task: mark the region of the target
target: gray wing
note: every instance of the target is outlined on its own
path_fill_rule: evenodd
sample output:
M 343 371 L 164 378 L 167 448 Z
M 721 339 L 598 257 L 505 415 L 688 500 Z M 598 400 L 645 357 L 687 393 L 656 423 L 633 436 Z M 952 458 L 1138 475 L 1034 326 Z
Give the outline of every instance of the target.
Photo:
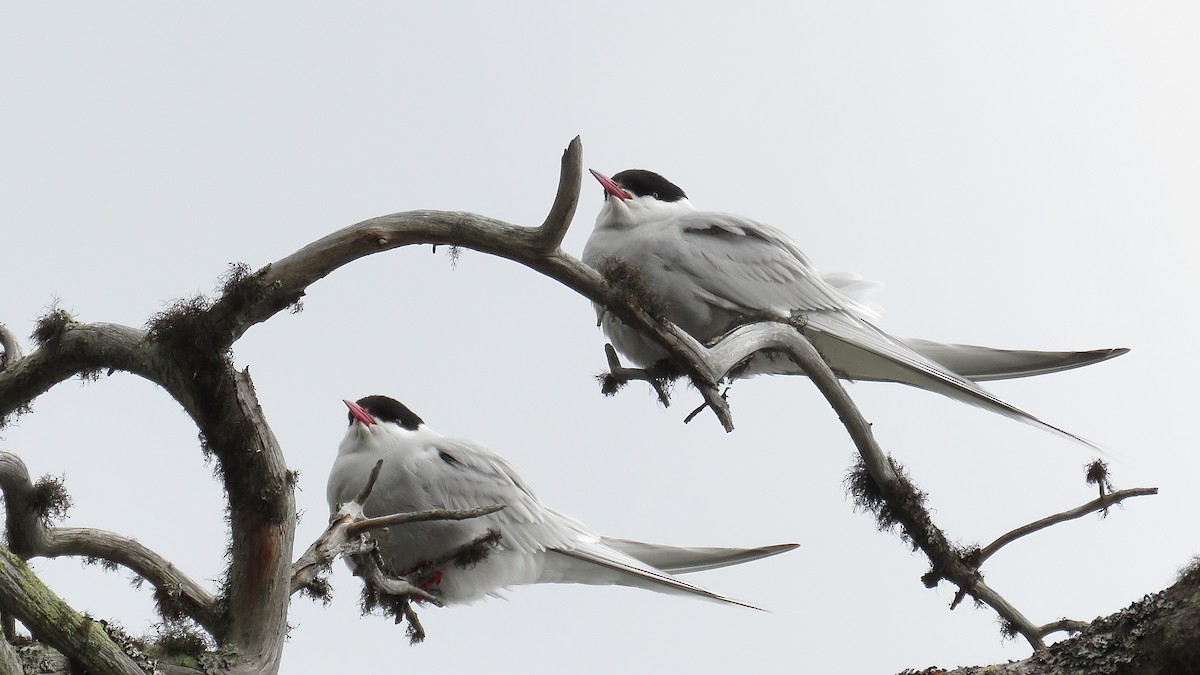
M 973 345 L 941 343 L 913 338 L 894 337 L 899 341 L 923 356 L 972 381 L 982 381 L 1017 378 L 1051 373 L 1089 365 L 1113 358 L 1128 352 L 1127 348 L 1115 348 L 1080 351 L 1044 351 L 999 349 Z
M 435 500 L 452 509 L 476 508 L 496 504 L 504 504 L 507 508 L 485 517 L 487 526 L 497 529 L 502 536 L 499 547 L 530 553 L 555 548 L 572 548 L 581 537 L 596 536 L 579 523 L 564 517 L 541 504 L 531 489 L 505 460 L 485 447 L 467 440 L 444 438 L 429 445 L 427 460 L 433 469 L 427 489 Z
M 669 222 L 678 229 L 679 245 L 672 250 L 658 252 L 666 264 L 694 278 L 702 300 L 720 308 L 745 314 L 788 316 L 800 311 L 846 311 L 862 318 L 873 318 L 877 314 L 868 304 L 854 299 L 828 283 L 787 235 L 776 228 L 731 214 L 699 212 L 683 215 Z
M 573 560 L 576 564 L 573 570 L 569 563 L 556 571 L 566 579 L 588 583 L 612 583 L 665 593 L 695 597 L 761 610 L 758 606 L 731 598 L 676 578 L 612 547 L 601 541 L 580 542 L 574 549 L 556 551 L 567 560 Z
M 815 312 L 807 315 L 804 330 L 831 368 L 842 377 L 849 379 L 899 382 L 944 395 L 1038 427 L 1101 451 L 1106 452 L 1094 443 L 1043 421 L 1031 414 L 1000 399 L 973 382 L 947 370 L 944 366 L 932 361 L 868 323 L 842 312 Z
M 780 554 L 798 548 L 799 544 L 785 544 L 746 548 L 712 547 L 689 547 L 655 544 L 633 540 L 608 537 L 601 537 L 603 543 L 656 569 L 673 574 L 687 573 L 715 569 L 752 561 Z
M 601 537 L 577 521 L 554 510 L 543 506 L 505 460 L 489 450 L 469 441 L 442 439 L 431 448 L 438 453 L 438 460 L 448 466 L 440 472 L 438 485 L 448 508 L 472 508 L 494 503 L 507 504 L 508 508 L 491 515 L 502 536 L 499 547 L 526 552 L 549 551 L 575 563 L 563 564 L 547 560 L 548 571 L 542 573 L 558 580 L 585 583 L 614 583 L 662 592 L 696 596 L 712 600 L 759 609 L 753 606 L 680 580 L 608 545 Z

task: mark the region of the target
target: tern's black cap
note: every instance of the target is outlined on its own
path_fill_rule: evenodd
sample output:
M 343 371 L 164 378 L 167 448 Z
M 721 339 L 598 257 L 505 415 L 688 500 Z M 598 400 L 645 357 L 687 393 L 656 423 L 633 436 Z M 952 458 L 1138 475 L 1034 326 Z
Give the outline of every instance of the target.
M 683 190 L 659 174 L 643 169 L 628 169 L 613 175 L 612 180 L 629 192 L 636 196 L 652 196 L 664 202 L 674 202 L 687 197 Z
M 359 399 L 356 403 L 378 420 L 395 423 L 404 428 L 415 431 L 424 421 L 406 406 L 398 401 L 389 397 L 381 395 L 372 395 Z

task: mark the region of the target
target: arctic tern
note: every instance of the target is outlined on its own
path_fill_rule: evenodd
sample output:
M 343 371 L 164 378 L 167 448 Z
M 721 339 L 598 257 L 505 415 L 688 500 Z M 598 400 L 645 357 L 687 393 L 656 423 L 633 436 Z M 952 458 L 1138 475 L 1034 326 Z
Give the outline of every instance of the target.
M 460 521 L 434 521 L 394 526 L 376 534 L 383 559 L 394 573 L 403 574 L 469 543 L 490 529 L 500 532 L 500 541 L 483 562 L 466 569 L 451 566 L 438 570 L 429 591 L 448 604 L 468 603 L 515 585 L 537 583 L 616 584 L 754 607 L 675 578 L 672 574 L 714 569 L 779 554 L 797 548 L 796 543 L 747 548 L 700 548 L 669 546 L 601 536 L 575 520 L 541 504 L 531 489 L 502 457 L 473 441 L 443 437 L 428 428 L 421 418 L 400 402 L 385 396 L 371 395 L 354 402 L 344 401 L 349 409 L 349 425 L 327 483 L 327 499 L 333 512 L 357 495 L 378 459 L 384 461 L 376 484 L 363 508 L 368 517 L 438 508 L 463 509 L 502 504 L 507 508 L 483 517 Z
M 664 317 L 702 343 L 709 343 L 737 326 L 758 319 L 795 320 L 834 372 L 844 379 L 897 382 L 932 391 L 1039 427 L 1099 449 L 1093 443 L 1053 426 L 987 392 L 975 382 L 1039 375 L 1096 363 L 1128 352 L 1123 348 L 1073 352 L 1007 350 L 891 336 L 877 327 L 880 312 L 861 297 L 873 285 L 852 274 L 821 274 L 785 232 L 738 215 L 699 211 L 692 206 L 683 190 L 655 172 L 631 168 L 609 177 L 591 170 L 604 189 L 604 201 L 583 252 L 583 262 L 602 272 L 617 262 L 634 268 Z M 601 327 L 616 348 L 642 368 L 649 367 L 668 356 L 661 347 L 597 306 Z M 758 354 L 735 377 L 763 374 L 803 374 L 794 362 L 780 354 Z

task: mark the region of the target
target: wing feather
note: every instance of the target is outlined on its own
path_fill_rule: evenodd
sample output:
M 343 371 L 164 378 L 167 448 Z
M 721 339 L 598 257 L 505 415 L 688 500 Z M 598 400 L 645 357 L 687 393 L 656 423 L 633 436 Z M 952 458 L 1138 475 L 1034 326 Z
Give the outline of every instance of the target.
M 695 212 L 673 218 L 666 226 L 679 230 L 680 246 L 663 248 L 659 253 L 667 264 L 695 279 L 705 301 L 730 311 L 755 312 L 766 315 L 789 316 L 797 312 L 828 310 L 848 311 L 862 318 L 872 318 L 877 314 L 870 306 L 843 293 L 826 281 L 809 260 L 781 230 L 731 214 Z
M 565 518 L 542 505 L 531 489 L 516 473 L 506 460 L 482 445 L 461 439 L 441 438 L 430 443 L 428 461 L 442 463 L 428 489 L 435 499 L 454 509 L 476 508 L 493 504 L 505 504 L 505 509 L 485 517 L 488 526 L 498 529 L 502 536 L 500 548 L 529 552 L 542 551 L 553 548 L 570 548 L 585 528 L 576 522 Z M 444 461 L 438 453 L 444 453 L 454 459 L 453 463 Z

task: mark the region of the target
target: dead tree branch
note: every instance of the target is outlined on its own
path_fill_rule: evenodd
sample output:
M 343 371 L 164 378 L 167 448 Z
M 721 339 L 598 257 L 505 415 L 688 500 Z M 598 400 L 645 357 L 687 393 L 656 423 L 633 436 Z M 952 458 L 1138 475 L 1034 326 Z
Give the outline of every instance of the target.
M 13 647 L 7 639 L 0 639 L 0 672 L 7 673 L 18 674 L 23 672 L 19 657 Z
M 753 354 L 760 351 L 773 351 L 783 353 L 796 362 L 812 380 L 838 415 L 860 454 L 863 469 L 877 492 L 878 505 L 886 505 L 892 525 L 900 527 L 904 536 L 925 553 L 931 563 L 931 571 L 923 580 L 932 588 L 943 578 L 960 587 L 959 600 L 968 595 L 993 608 L 1007 625 L 1020 634 L 1036 649 L 1044 646 L 1042 630 L 984 582 L 977 563 L 970 561 L 963 551 L 951 543 L 923 505 L 923 495 L 897 468 L 893 460 L 881 450 L 874 438 L 870 426 L 835 375 L 803 333 L 804 327 L 775 322 L 760 322 L 739 327 L 715 342 L 709 349 L 699 368 L 708 381 L 717 382 Z
M 1038 650 L 1024 660 L 983 667 L 969 667 L 950 671 L 936 670 L 947 675 L 974 675 L 984 672 L 1000 675 L 1093 675 L 1097 673 L 1121 673 L 1125 675 L 1158 675 L 1196 672 L 1196 664 L 1200 663 L 1200 642 L 1194 638 L 1200 619 L 1200 565 L 1195 560 L 1181 575 L 1177 583 L 1162 591 L 1147 595 L 1119 611 L 1088 623 L 1060 621 L 1041 627 L 1047 634 L 1060 630 L 1069 630 L 1078 634 Z
M 1158 488 L 1133 488 L 1106 494 L 1079 507 L 1043 518 L 1015 529 L 1002 535 L 982 549 L 977 557 L 980 564 L 993 555 L 1002 547 L 1020 538 L 1056 524 L 1079 518 L 1090 513 L 1099 512 L 1128 498 L 1158 494 Z
M 0 547 L 0 607 L 12 614 L 28 628 L 35 638 L 50 643 L 72 661 L 97 674 L 144 675 L 144 671 L 112 641 L 99 623 L 77 612 L 45 586 L 26 564 L 5 547 Z
M 39 513 L 33 499 L 34 488 L 24 462 L 14 454 L 0 451 L 0 487 L 3 491 L 6 516 L 6 534 L 11 550 L 21 558 L 73 556 L 103 560 L 125 567 L 146 580 L 154 586 L 161 601 L 173 602 L 179 611 L 211 632 L 217 630 L 216 598 L 162 556 L 135 540 L 115 533 L 97 529 L 52 527 L 47 524 L 44 514 Z
M 164 387 L 182 405 L 200 428 L 206 447 L 217 458 L 230 505 L 230 521 L 234 532 L 228 590 L 221 616 L 209 619 L 200 611 L 195 618 L 204 625 L 220 627 L 214 638 L 245 658 L 232 672 L 273 672 L 277 666 L 285 632 L 290 566 L 286 552 L 291 551 L 295 509 L 292 488 L 282 453 L 258 405 L 247 373 L 235 371 L 228 357 L 228 345 L 212 341 L 206 313 L 187 306 L 160 319 L 147 331 L 111 324 L 79 324 L 66 321 L 58 332 L 48 336 L 38 349 L 0 373 L 0 419 L 16 411 L 54 385 L 79 373 L 118 369 L 137 374 Z

